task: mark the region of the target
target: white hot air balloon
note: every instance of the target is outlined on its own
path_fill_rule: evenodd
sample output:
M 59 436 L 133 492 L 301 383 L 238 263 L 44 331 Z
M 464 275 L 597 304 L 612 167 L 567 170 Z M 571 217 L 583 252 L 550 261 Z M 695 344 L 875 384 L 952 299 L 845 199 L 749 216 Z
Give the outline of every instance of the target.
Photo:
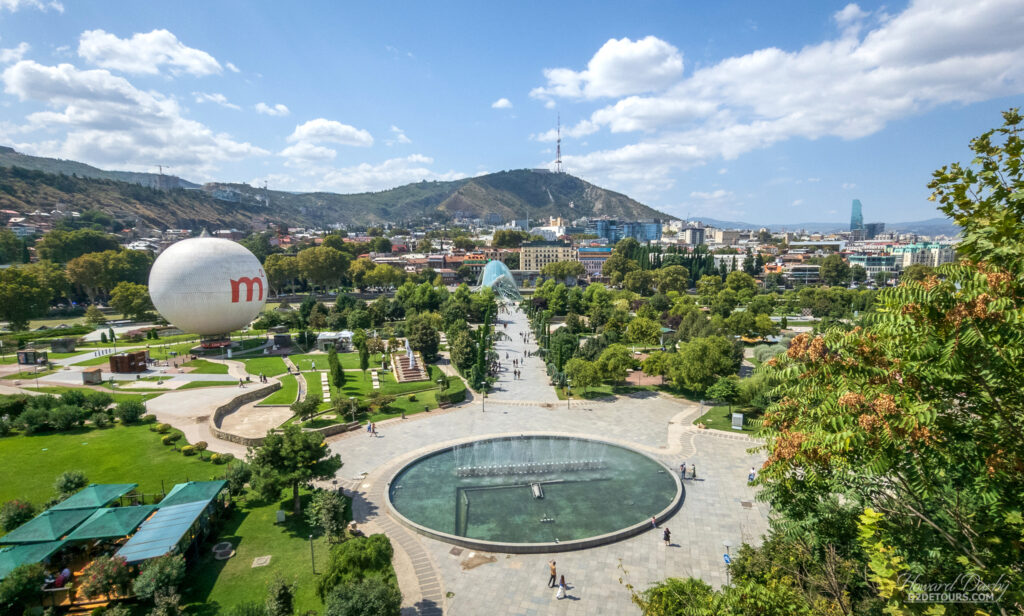
M 218 238 L 198 237 L 177 242 L 161 253 L 152 266 L 149 278 L 149 290 L 154 306 L 165 319 L 183 331 L 210 338 L 226 338 L 227 334 L 247 326 L 263 310 L 269 288 L 265 273 L 258 259 L 245 247 L 233 241 Z

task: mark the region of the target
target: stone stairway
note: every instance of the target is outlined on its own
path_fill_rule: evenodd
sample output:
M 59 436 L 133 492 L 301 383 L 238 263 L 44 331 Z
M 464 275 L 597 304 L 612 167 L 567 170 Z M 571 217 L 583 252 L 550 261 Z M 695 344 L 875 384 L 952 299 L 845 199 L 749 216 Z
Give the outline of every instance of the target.
M 429 376 L 421 357 L 417 355 L 416 359 L 415 366 L 410 365 L 409 357 L 405 355 L 395 355 L 392 360 L 394 373 L 398 382 L 422 381 L 428 380 Z

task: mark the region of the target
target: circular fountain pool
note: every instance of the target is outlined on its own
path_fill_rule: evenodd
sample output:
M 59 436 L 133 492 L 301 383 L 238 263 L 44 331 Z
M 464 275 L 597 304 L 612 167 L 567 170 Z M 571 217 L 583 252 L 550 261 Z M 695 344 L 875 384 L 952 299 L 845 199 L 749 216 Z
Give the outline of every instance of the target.
M 459 545 L 492 551 L 537 552 L 576 549 L 602 544 L 641 532 L 650 526 L 650 517 L 657 516 L 659 520 L 675 511 L 681 501 L 682 487 L 674 472 L 648 456 L 622 446 L 589 439 L 545 435 L 492 438 L 470 442 L 432 452 L 407 464 L 392 478 L 388 490 L 389 504 L 402 522 L 427 535 Z

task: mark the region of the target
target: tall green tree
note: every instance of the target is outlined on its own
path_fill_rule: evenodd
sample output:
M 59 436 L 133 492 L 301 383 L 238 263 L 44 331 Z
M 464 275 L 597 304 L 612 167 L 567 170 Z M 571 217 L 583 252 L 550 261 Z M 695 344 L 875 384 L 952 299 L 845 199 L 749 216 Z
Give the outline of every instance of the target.
M 342 464 L 339 454 L 331 455 L 330 450 L 320 434 L 315 432 L 303 432 L 297 424 L 288 424 L 281 432 L 268 432 L 261 447 L 249 449 L 248 459 L 255 480 L 268 487 L 263 493 L 269 494 L 275 491 L 279 494 L 284 487 L 292 487 L 293 511 L 296 515 L 301 514 L 301 505 L 299 489 L 314 480 L 328 479 L 341 468 Z
M 147 286 L 129 282 L 119 282 L 110 293 L 110 305 L 123 314 L 135 319 L 143 319 L 146 314 L 154 310 Z
M 841 286 L 849 283 L 852 276 L 849 266 L 840 254 L 831 254 L 825 258 L 820 267 L 820 278 L 823 283 L 830 286 Z
M 44 315 L 52 296 L 52 292 L 39 277 L 21 265 L 0 270 L 0 318 L 9 322 L 11 329 L 16 331 L 26 329 L 31 318 Z
M 1015 109 L 1004 114 L 1004 125 L 970 142 L 975 158 L 970 166 L 953 164 L 936 171 L 929 186 L 942 211 L 964 229 L 959 250 L 965 261 L 940 267 L 933 275 L 879 292 L 877 318 L 866 327 L 846 331 L 834 329 L 819 336 L 798 335 L 784 354 L 764 368 L 781 398 L 766 411 L 762 430 L 769 459 L 758 478 L 776 513 L 793 521 L 802 518 L 810 505 L 836 495 L 865 509 L 864 529 L 883 538 L 870 563 L 873 578 L 888 585 L 882 597 L 905 590 L 906 579 L 890 579 L 881 572 L 897 559 L 913 579 L 955 580 L 963 576 L 1006 588 L 999 604 L 990 608 L 1004 614 L 1024 600 L 1024 573 L 1019 566 L 1024 525 L 1020 505 L 1024 482 L 1024 345 L 1019 324 L 1024 320 L 1024 146 L 1021 115 Z

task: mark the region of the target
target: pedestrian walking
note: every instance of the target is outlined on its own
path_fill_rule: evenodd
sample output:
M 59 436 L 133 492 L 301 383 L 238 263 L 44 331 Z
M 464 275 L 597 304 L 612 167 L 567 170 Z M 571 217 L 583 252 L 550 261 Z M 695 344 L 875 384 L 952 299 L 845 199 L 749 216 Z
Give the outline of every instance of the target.
M 553 560 L 549 562 L 550 574 L 548 585 L 549 588 L 554 587 L 556 583 L 557 578 L 556 573 L 556 562 Z
M 680 464 L 680 479 L 685 479 L 686 477 L 686 467 L 685 460 L 684 462 Z
M 667 547 L 671 545 L 671 539 L 670 541 L 671 534 L 670 530 L 666 527 L 663 532 L 663 538 Z
M 748 483 L 752 483 L 755 480 L 756 476 L 756 472 L 754 467 L 751 467 L 750 471 L 748 475 Z
M 378 436 L 375 423 L 371 423 L 371 430 L 373 438 Z
M 566 595 L 567 585 L 565 581 L 564 574 L 560 578 L 558 586 L 558 590 L 556 593 L 556 599 L 563 599 Z
M 691 464 L 690 469 L 691 475 L 691 479 L 696 479 L 696 469 L 695 464 Z
M 372 429 L 372 422 L 368 422 L 366 427 L 366 431 L 368 435 L 368 437 L 371 433 Z
M 651 520 L 652 528 L 657 528 L 656 516 L 652 516 Z

